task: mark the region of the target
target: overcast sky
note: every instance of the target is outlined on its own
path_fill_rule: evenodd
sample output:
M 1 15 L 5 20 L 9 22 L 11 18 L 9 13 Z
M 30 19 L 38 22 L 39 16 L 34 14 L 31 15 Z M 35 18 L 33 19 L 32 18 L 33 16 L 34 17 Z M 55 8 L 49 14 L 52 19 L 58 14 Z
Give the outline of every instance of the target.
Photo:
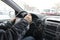
M 23 3 L 21 2 L 28 4 L 28 5 L 36 7 L 41 9 L 50 8 L 53 6 L 55 6 L 55 4 L 60 2 L 60 0 L 15 0 L 13 0 L 17 2 L 18 1 L 18 3 Z

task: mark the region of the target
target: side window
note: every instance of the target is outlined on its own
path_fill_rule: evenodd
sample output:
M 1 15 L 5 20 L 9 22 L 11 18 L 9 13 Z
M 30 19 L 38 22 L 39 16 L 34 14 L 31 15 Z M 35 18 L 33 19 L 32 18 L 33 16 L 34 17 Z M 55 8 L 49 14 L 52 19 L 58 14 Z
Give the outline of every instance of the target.
M 3 2 L 1 0 L 0 3 L 0 16 L 6 17 L 7 16 L 11 18 L 14 18 L 15 17 L 15 13 L 14 9 L 13 9 L 9 6 Z
M 7 11 L 14 11 L 14 9 L 13 9 L 9 6 L 3 2 L 1 0 L 0 3 L 0 10 Z

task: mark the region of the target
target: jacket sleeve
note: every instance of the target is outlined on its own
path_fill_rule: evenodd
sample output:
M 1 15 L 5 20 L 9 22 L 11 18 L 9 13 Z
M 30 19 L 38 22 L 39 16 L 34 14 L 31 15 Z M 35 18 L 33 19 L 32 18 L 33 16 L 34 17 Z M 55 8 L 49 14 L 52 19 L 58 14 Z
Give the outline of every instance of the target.
M 18 20 L 17 23 L 16 22 L 12 28 L 13 32 L 14 30 L 17 35 L 15 36 L 19 36 L 21 39 L 23 37 L 29 28 L 29 23 L 24 19 L 16 19 Z
M 18 21 L 12 26 L 10 26 L 12 27 L 5 30 L 3 29 L 0 29 L 0 40 L 21 40 L 29 28 L 29 23 L 24 19 L 19 19 L 15 20 Z
M 20 32 L 18 33 L 23 33 L 23 32 L 28 30 L 29 28 L 29 23 L 24 19 L 17 19 L 17 23 L 14 24 L 14 27 Z

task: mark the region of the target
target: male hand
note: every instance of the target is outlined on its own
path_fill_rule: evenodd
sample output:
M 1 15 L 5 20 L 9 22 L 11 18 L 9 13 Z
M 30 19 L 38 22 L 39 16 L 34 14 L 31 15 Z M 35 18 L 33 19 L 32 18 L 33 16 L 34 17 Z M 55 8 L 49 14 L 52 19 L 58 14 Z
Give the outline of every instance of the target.
M 24 18 L 26 20 L 30 23 L 32 22 L 32 18 L 31 14 L 27 14 Z

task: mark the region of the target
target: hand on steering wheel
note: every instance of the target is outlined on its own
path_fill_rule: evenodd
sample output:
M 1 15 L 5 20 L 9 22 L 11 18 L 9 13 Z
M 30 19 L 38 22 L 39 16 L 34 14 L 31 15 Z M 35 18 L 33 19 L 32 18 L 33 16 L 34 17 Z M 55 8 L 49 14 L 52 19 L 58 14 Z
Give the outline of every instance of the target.
M 24 18 L 26 20 L 30 23 L 32 22 L 32 18 L 31 14 L 27 14 Z

